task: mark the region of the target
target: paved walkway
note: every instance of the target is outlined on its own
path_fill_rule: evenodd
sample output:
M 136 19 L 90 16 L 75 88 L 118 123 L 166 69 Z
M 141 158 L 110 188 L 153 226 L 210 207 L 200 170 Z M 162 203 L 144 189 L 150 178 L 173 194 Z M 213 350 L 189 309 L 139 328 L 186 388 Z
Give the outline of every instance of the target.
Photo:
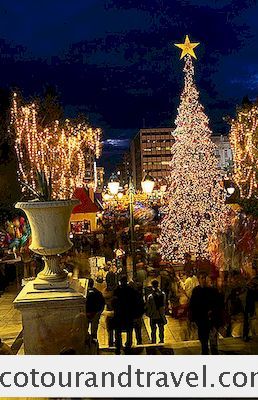
M 168 322 L 165 328 L 165 345 L 151 345 L 149 340 L 143 340 L 143 346 L 136 346 L 136 341 L 134 336 L 133 339 L 133 343 L 134 349 L 132 350 L 132 354 L 139 355 L 163 355 L 200 355 L 200 344 L 197 338 L 197 331 L 189 326 L 188 322 L 184 320 L 176 320 L 170 317 L 166 317 Z M 246 342 L 240 337 L 236 337 L 224 338 L 219 334 L 219 354 L 224 355 L 258 355 L 258 336 L 252 337 L 250 341 Z M 102 331 L 100 327 L 100 354 L 107 355 L 114 354 L 114 349 L 109 349 L 107 340 L 101 340 Z M 150 329 L 149 318 L 145 317 L 144 322 L 148 337 L 150 338 Z M 234 327 L 235 331 L 240 331 L 239 327 Z M 234 324 L 239 326 L 239 321 Z M 125 333 L 123 342 L 125 343 Z M 102 323 L 104 323 L 104 316 L 103 318 Z
M 17 294 L 17 289 L 15 285 L 8 287 L 4 293 L 0 297 L 0 338 L 10 346 L 12 346 L 17 338 L 20 340 L 19 335 L 22 330 L 22 322 L 21 313 L 13 307 L 13 301 Z

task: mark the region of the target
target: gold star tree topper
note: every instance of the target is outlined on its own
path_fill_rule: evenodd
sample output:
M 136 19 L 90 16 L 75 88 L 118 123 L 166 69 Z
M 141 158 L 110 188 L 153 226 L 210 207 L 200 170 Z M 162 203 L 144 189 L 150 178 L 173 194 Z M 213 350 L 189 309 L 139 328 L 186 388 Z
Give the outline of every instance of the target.
M 199 45 L 201 43 L 191 43 L 189 38 L 188 35 L 186 35 L 185 42 L 181 44 L 175 44 L 175 46 L 181 49 L 182 49 L 182 51 L 180 59 L 182 59 L 185 55 L 189 54 L 190 56 L 195 58 L 196 60 L 197 58 L 193 49 Z

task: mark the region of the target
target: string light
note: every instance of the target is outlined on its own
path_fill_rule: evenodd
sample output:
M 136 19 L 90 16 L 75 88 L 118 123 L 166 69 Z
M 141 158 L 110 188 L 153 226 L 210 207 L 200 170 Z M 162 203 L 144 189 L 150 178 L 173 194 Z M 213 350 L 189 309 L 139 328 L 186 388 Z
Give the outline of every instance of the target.
M 184 71 L 185 75 L 183 90 L 176 120 L 176 129 L 174 133 L 175 142 L 172 148 L 172 154 L 170 184 L 166 195 L 168 204 L 164 209 L 164 217 L 161 223 L 161 233 L 159 239 L 162 258 L 170 261 L 183 262 L 187 253 L 196 257 L 209 258 L 208 245 L 210 236 L 217 230 L 223 227 L 226 208 L 223 191 L 220 185 L 221 178 L 218 171 L 217 160 L 214 154 L 215 145 L 212 143 L 208 117 L 205 115 L 203 107 L 199 102 L 199 94 L 194 82 L 194 69 L 191 56 L 186 54 Z
M 51 176 L 52 186 L 52 195 L 53 199 L 66 199 L 71 197 L 74 191 L 75 187 L 83 186 L 86 173 L 85 164 L 87 153 L 90 149 L 97 158 L 101 155 L 101 130 L 91 128 L 85 123 L 74 123 L 66 119 L 63 125 L 60 121 L 55 121 L 52 125 L 44 129 L 40 127 L 37 121 L 37 112 L 35 104 L 30 104 L 22 107 L 18 102 L 16 93 L 14 93 L 11 114 L 11 123 L 14 128 L 16 134 L 15 147 L 18 163 L 18 174 L 19 180 L 35 189 L 37 186 L 36 171 L 44 171 L 47 179 Z
M 248 108 L 238 110 L 236 118 L 231 120 L 230 141 L 232 149 L 234 163 L 233 178 L 239 188 L 240 193 L 240 197 L 249 199 L 253 196 L 257 197 L 258 193 L 258 105 L 253 105 L 249 110 Z

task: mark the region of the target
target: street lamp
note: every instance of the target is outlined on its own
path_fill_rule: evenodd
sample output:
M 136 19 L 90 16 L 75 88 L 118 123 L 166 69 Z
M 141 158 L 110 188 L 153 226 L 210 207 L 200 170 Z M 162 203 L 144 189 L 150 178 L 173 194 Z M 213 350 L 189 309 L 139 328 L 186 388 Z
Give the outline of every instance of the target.
M 123 197 L 123 192 L 118 192 L 117 197 L 120 201 Z
M 226 188 L 227 193 L 230 197 L 235 191 L 235 188 L 233 186 L 229 186 L 231 187 Z
M 108 188 L 111 194 L 113 195 L 117 195 L 117 194 L 119 190 L 119 185 L 120 185 L 118 177 L 113 173 L 112 174 L 109 180 L 108 184 Z
M 150 195 L 152 193 L 155 183 L 154 178 L 152 177 L 148 174 L 146 174 L 141 183 L 141 185 L 142 189 L 145 194 Z
M 107 193 L 106 192 L 103 196 L 103 200 L 106 201 L 110 200 L 111 196 Z
M 224 176 L 224 189 L 226 193 L 226 196 L 229 197 L 233 195 L 235 191 L 235 187 L 233 181 L 228 177 L 230 176 L 226 176 L 225 178 Z
M 130 249 L 132 258 L 133 270 L 133 276 L 136 277 L 136 271 L 135 248 L 135 243 L 134 220 L 134 202 L 135 190 L 131 176 L 129 179 L 128 193 L 129 197 L 129 218 L 130 240 Z M 112 174 L 109 180 L 108 185 L 109 192 L 113 195 L 116 196 L 118 200 L 121 200 L 123 196 L 123 192 L 119 192 L 119 181 L 118 177 L 114 174 Z M 145 194 L 149 195 L 152 193 L 155 183 L 154 179 L 147 173 L 141 183 L 142 189 Z
M 129 195 L 130 205 L 129 209 L 130 213 L 130 233 L 131 251 L 133 266 L 133 277 L 137 276 L 136 275 L 136 268 L 135 251 L 135 247 L 134 226 L 134 199 L 135 191 L 131 177 L 130 176 L 129 183 L 129 191 L 128 189 Z M 155 183 L 154 179 L 148 174 L 147 173 L 141 183 L 142 188 L 143 192 L 149 195 L 152 193 Z

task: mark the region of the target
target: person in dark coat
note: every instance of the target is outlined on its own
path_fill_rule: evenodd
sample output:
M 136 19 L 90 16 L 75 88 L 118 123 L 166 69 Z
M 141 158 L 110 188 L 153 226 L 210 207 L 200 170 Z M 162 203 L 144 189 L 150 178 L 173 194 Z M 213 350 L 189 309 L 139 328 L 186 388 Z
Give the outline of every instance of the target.
M 122 276 L 120 280 L 120 285 L 115 289 L 114 293 L 113 302 L 114 314 L 115 334 L 115 338 L 116 354 L 121 354 L 122 340 L 122 332 L 126 330 L 127 338 L 125 348 L 125 352 L 128 352 L 132 345 L 132 336 L 134 319 L 137 318 L 137 311 L 138 295 L 136 290 L 131 286 L 127 282 L 127 276 Z
M 88 284 L 88 290 L 86 300 L 86 311 L 87 319 L 89 323 L 91 326 L 91 335 L 93 339 L 97 339 L 97 334 L 100 317 L 102 312 L 103 312 L 105 304 L 105 300 L 102 294 L 99 290 L 94 287 L 94 280 L 90 278 Z
M 209 342 L 210 346 L 211 354 L 218 354 L 218 329 L 223 323 L 223 317 L 222 319 L 224 305 L 221 297 L 217 289 L 207 285 L 207 275 L 205 272 L 199 274 L 199 285 L 193 289 L 189 304 L 189 314 L 190 320 L 196 323 L 198 330 L 198 337 L 201 343 L 202 354 L 209 354 Z
M 112 265 L 109 270 L 106 276 L 106 279 L 107 291 L 111 291 L 111 292 L 115 290 L 117 286 L 118 280 L 116 269 L 117 268 L 113 265 Z
M 97 237 L 95 236 L 97 235 L 94 235 L 92 247 L 93 251 L 93 255 L 95 255 L 95 256 L 99 254 L 100 248 L 100 243 Z
M 160 343 L 164 343 L 164 325 L 167 323 L 165 315 L 165 311 L 166 297 L 164 292 L 159 289 L 159 283 L 156 279 L 151 282 L 152 286 L 152 293 L 148 296 L 146 304 L 146 315 L 150 318 L 151 334 L 152 343 L 156 343 L 156 331 L 158 325 L 159 333 Z
M 130 282 L 129 285 L 135 289 L 136 293 L 135 317 L 133 322 L 133 326 L 135 333 L 137 345 L 141 345 L 142 343 L 142 322 L 143 324 L 142 318 L 145 310 L 145 306 L 143 298 L 142 289 L 141 285 L 136 281 L 137 282 Z

